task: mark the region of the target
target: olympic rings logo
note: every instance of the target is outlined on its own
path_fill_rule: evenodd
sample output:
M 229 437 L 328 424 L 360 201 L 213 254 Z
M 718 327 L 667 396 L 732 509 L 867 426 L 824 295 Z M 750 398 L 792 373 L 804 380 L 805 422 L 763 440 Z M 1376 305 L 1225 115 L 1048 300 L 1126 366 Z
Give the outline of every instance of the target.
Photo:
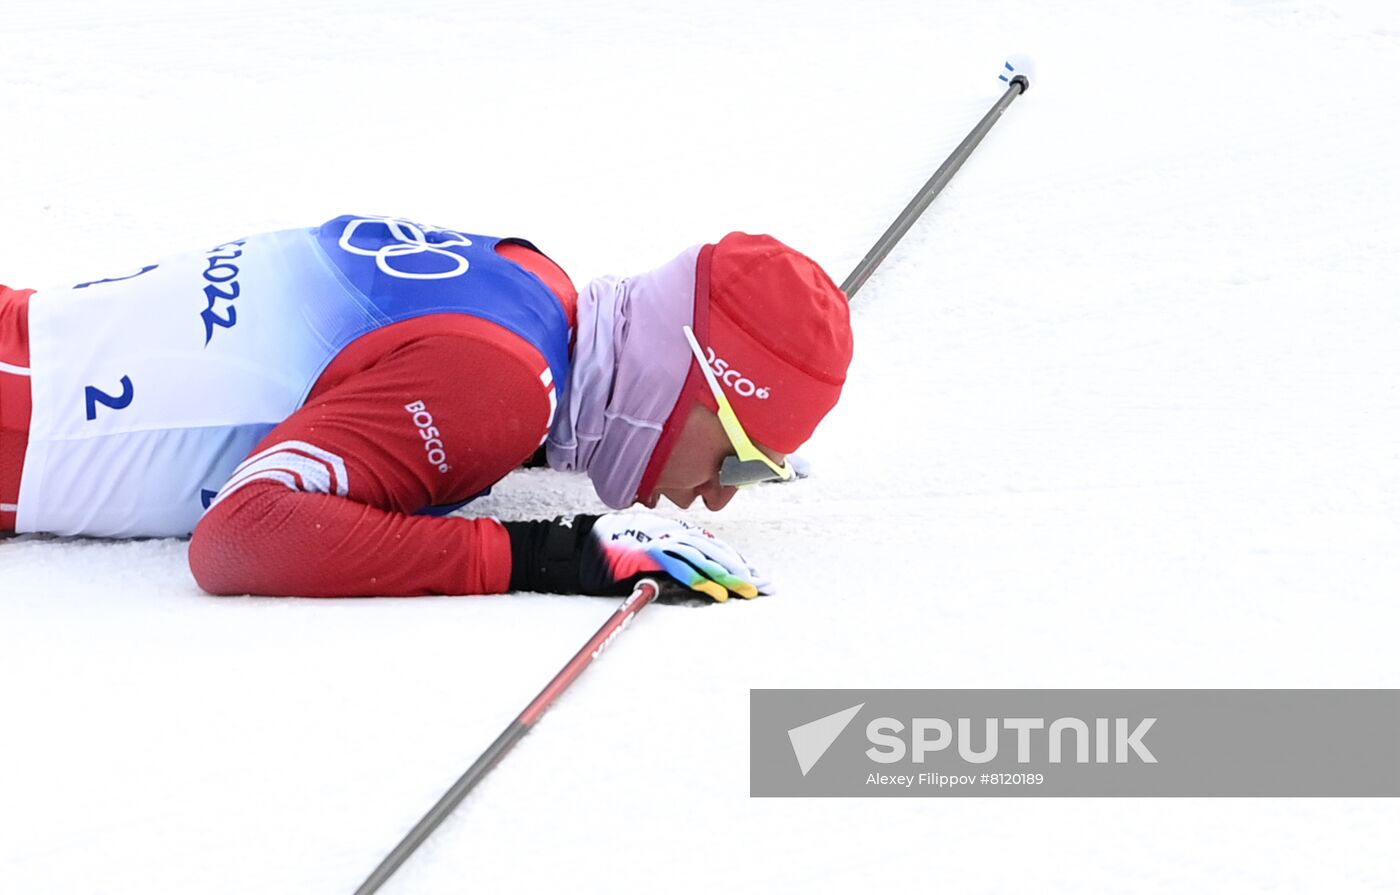
M 453 278 L 466 272 L 470 266 L 467 259 L 446 249 L 452 247 L 472 245 L 471 239 L 455 231 L 421 226 L 409 221 L 390 218 L 353 219 L 345 226 L 339 241 L 340 248 L 351 254 L 375 258 L 378 269 L 385 274 L 402 279 L 432 280 Z M 436 255 L 451 262 L 451 269 L 437 272 L 415 272 L 397 269 L 393 264 L 393 259 L 426 254 Z M 399 242 L 386 244 L 374 250 L 365 249 L 351 242 L 361 225 L 372 225 L 387 227 L 391 236 Z M 447 237 L 429 241 L 427 233 L 443 234 Z

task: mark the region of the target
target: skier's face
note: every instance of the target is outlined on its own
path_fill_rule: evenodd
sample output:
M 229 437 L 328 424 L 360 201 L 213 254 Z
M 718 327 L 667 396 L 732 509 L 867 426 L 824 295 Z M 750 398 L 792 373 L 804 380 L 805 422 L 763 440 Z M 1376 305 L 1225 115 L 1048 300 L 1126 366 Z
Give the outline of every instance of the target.
M 653 509 L 663 496 L 680 508 L 689 507 L 697 497 L 702 498 L 706 507 L 713 511 L 724 508 L 739 489 L 720 483 L 720 467 L 724 458 L 733 454 L 734 450 L 716 414 L 698 403 L 693 407 L 671 452 L 660 472 L 653 493 L 642 496 L 641 503 Z M 785 456 L 772 451 L 761 445 L 756 446 L 781 466 Z

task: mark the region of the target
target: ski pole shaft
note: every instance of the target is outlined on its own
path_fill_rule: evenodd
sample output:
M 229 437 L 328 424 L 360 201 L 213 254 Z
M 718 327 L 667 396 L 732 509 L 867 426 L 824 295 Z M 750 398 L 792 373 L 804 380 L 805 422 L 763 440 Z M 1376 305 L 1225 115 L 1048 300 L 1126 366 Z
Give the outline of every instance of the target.
M 847 278 L 840 288 L 851 299 L 903 236 L 953 177 L 1014 99 L 1029 88 L 1029 80 L 1022 74 L 1011 79 L 1005 92 L 925 184 Z
M 356 891 L 354 895 L 370 895 L 378 890 L 476 786 L 528 732 L 559 696 L 624 628 L 636 614 L 659 594 L 659 585 L 653 579 L 642 579 L 616 611 L 522 712 L 516 718 L 385 858 Z

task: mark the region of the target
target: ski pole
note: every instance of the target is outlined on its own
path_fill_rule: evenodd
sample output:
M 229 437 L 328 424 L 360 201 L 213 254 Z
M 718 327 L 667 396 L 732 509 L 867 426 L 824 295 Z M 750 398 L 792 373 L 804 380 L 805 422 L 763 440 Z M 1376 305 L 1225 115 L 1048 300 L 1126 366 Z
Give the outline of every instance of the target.
M 1030 81 L 1026 73 L 1016 73 L 1016 69 L 1009 60 L 1000 79 L 1008 83 L 1007 88 L 1001 97 L 930 178 L 842 284 L 842 291 L 851 299 L 893 248 L 952 178 L 1015 98 L 1029 89 Z
M 529 731 L 556 699 L 625 627 L 635 615 L 659 594 L 659 584 L 653 579 L 642 579 L 616 611 L 457 781 L 384 859 L 356 891 L 354 895 L 370 895 L 378 890 L 475 787 Z

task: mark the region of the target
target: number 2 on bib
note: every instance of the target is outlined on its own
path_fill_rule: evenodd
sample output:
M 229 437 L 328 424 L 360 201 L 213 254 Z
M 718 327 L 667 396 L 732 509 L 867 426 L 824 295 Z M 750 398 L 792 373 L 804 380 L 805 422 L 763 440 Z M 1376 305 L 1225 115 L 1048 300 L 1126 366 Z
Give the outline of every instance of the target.
M 102 391 L 94 386 L 85 386 L 86 420 L 91 421 L 96 419 L 98 404 L 116 410 L 120 410 L 129 406 L 132 402 L 134 395 L 134 388 L 129 376 L 123 375 L 120 381 L 122 391 L 120 395 L 112 395 Z

